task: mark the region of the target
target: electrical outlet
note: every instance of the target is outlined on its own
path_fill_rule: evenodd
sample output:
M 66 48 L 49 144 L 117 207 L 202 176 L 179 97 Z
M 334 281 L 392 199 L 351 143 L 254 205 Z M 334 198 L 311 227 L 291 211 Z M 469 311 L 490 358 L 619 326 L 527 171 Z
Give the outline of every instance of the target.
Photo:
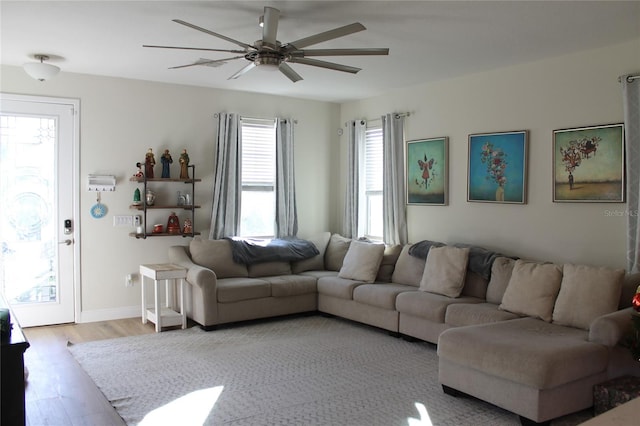
M 129 274 L 125 276 L 125 287 L 132 287 L 133 285 L 133 275 L 131 274 Z

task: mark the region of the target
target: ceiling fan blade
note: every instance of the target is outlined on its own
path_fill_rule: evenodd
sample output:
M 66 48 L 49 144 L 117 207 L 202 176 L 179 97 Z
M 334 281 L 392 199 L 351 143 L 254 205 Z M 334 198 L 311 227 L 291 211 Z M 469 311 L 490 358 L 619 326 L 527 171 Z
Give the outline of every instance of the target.
M 180 24 L 208 34 L 222 39 L 238 45 L 246 50 L 255 49 L 255 47 L 245 43 L 225 36 L 206 29 L 179 19 L 175 19 L 172 21 Z
M 243 75 L 252 69 L 256 67 L 255 63 L 254 62 L 250 62 L 250 63 L 234 74 L 230 77 L 227 80 L 236 79 Z
M 313 59 L 303 58 L 291 58 L 288 62 L 301 64 L 313 66 L 335 70 L 355 74 L 361 70 L 360 68 L 345 65 Z
M 367 29 L 360 23 L 354 23 L 345 26 L 314 35 L 288 43 L 290 50 L 299 50 L 305 47 L 341 37 Z
M 243 56 L 237 56 L 229 58 L 214 60 L 199 60 L 193 63 L 179 66 L 171 67 L 168 69 L 177 69 L 201 65 L 207 65 L 217 63 L 221 63 L 236 59 L 243 58 L 244 58 L 244 54 Z
M 326 56 L 348 56 L 371 55 L 389 55 L 389 48 L 353 48 L 351 49 L 319 49 L 297 50 L 288 53 L 295 57 Z
M 279 70 L 294 83 L 298 81 L 303 80 L 303 78 L 297 73 L 287 64 L 283 62 L 279 64 Z
M 246 50 L 236 50 L 216 49 L 206 48 L 184 47 L 173 46 L 151 45 L 143 45 L 143 47 L 150 48 L 174 49 L 190 50 L 205 51 L 221 52 L 232 53 L 246 53 Z
M 263 34 L 262 41 L 263 45 L 270 46 L 268 47 L 276 48 L 276 41 L 280 10 L 270 7 L 264 7 L 263 26 Z

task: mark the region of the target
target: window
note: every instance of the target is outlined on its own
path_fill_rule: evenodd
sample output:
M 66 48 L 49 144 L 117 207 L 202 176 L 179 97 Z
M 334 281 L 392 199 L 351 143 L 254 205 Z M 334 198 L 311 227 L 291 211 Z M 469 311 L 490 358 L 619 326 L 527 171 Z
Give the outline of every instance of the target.
M 243 117 L 241 123 L 242 141 L 241 166 L 242 174 L 241 178 L 242 182 L 240 236 L 247 237 L 273 237 L 275 233 L 275 206 L 276 150 L 275 120 L 266 120 L 246 118 Z
M 363 224 L 364 236 L 371 239 L 383 240 L 383 143 L 382 128 L 379 124 L 378 126 L 367 127 L 364 143 L 364 154 L 362 160 L 361 168 L 364 181 L 360 188 L 359 223 Z

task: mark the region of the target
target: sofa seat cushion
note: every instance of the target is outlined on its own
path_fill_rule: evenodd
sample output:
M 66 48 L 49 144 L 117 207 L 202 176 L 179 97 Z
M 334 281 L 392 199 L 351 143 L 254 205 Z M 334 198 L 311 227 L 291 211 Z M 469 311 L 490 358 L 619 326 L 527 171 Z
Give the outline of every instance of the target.
M 491 375 L 538 389 L 550 389 L 583 378 L 606 371 L 609 355 L 605 346 L 587 341 L 587 332 L 580 329 L 551 324 L 541 320 L 528 317 L 508 321 L 448 329 L 441 334 L 438 341 L 438 355 L 450 361 Z
M 449 305 L 460 303 L 480 303 L 484 300 L 472 297 L 466 297 L 452 298 L 438 294 L 420 291 L 416 290 L 413 291 L 400 293 L 396 299 L 396 310 L 400 312 L 429 320 L 438 323 L 444 323 L 446 310 Z
M 284 297 L 315 293 L 317 292 L 317 279 L 311 276 L 293 275 L 284 275 L 282 276 L 265 277 L 261 279 L 268 282 L 271 284 L 271 295 L 274 297 Z
M 357 302 L 390 310 L 395 310 L 396 296 L 401 293 L 408 291 L 415 291 L 415 287 L 406 285 L 396 284 L 385 284 L 379 283 L 377 284 L 367 284 L 361 285 L 355 288 L 353 294 L 353 300 Z
M 218 280 L 217 285 L 217 301 L 220 303 L 227 303 L 253 299 L 263 298 L 271 296 L 271 287 L 270 283 L 262 279 L 248 278 L 227 278 Z
M 497 304 L 489 303 L 484 303 L 468 304 L 452 304 L 447 307 L 445 317 L 445 323 L 454 327 L 483 324 L 519 318 L 519 316 L 507 311 L 499 310 Z
M 323 277 L 337 277 L 338 273 L 337 271 L 317 270 L 311 270 L 309 271 L 305 271 L 298 274 L 298 275 L 314 277 L 316 280 Z
M 318 293 L 339 298 L 351 300 L 353 299 L 353 292 L 356 287 L 365 284 L 364 282 L 341 278 L 336 276 L 334 277 L 323 277 L 318 279 L 317 284 Z

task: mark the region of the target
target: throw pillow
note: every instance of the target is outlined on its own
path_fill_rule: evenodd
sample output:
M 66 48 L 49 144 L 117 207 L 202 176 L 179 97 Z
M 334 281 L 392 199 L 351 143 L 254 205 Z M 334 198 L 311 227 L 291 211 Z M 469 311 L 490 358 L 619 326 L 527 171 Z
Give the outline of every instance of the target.
M 369 243 L 358 241 L 352 241 L 344 258 L 343 264 L 339 272 L 338 277 L 371 283 L 375 281 L 383 256 L 385 247 L 384 244 Z
M 620 297 L 624 270 L 618 270 L 602 267 L 566 264 L 563 269 L 563 276 L 559 292 L 552 315 L 553 322 L 561 325 L 565 325 L 588 330 L 592 321 L 602 315 L 613 312 L 617 309 Z
M 402 249 L 401 245 L 386 246 L 385 248 L 381 264 L 375 281 L 378 282 L 391 282 L 391 278 L 397 261 Z
M 509 283 L 516 260 L 505 257 L 499 257 L 494 260 L 491 270 L 491 277 L 487 289 L 486 298 L 487 302 L 499 305 L 502 301 L 504 293 Z
M 550 263 L 540 263 L 517 260 L 514 266 L 510 279 L 499 308 L 516 314 L 538 318 L 551 323 L 554 304 L 559 291 L 562 278 L 562 268 L 558 265 Z
M 403 248 L 397 261 L 390 281 L 396 284 L 410 285 L 418 288 L 424 272 L 426 259 L 422 259 L 417 257 L 411 256 L 409 252 L 412 245 L 405 245 Z
M 291 263 L 291 269 L 293 274 L 299 274 L 299 273 L 311 270 L 324 270 L 325 268 L 324 258 L 326 249 L 331 236 L 331 232 L 324 232 L 307 240 L 312 242 L 318 250 L 319 254 L 311 258 Z
M 420 284 L 420 290 L 443 295 L 454 298 L 460 296 L 464 285 L 467 268 L 469 252 L 469 248 L 461 248 L 450 246 L 444 246 L 442 247 L 431 247 L 428 254 L 422 278 Z
M 326 270 L 333 271 L 339 271 L 342 267 L 344 258 L 349 248 L 351 241 L 351 239 L 342 236 L 338 234 L 332 234 L 325 252 L 325 264 Z
M 248 277 L 248 272 L 246 265 L 233 262 L 230 242 L 226 239 L 214 240 L 205 240 L 198 238 L 194 238 L 190 243 L 189 248 L 193 262 L 197 264 L 213 270 L 218 278 L 243 277 Z

